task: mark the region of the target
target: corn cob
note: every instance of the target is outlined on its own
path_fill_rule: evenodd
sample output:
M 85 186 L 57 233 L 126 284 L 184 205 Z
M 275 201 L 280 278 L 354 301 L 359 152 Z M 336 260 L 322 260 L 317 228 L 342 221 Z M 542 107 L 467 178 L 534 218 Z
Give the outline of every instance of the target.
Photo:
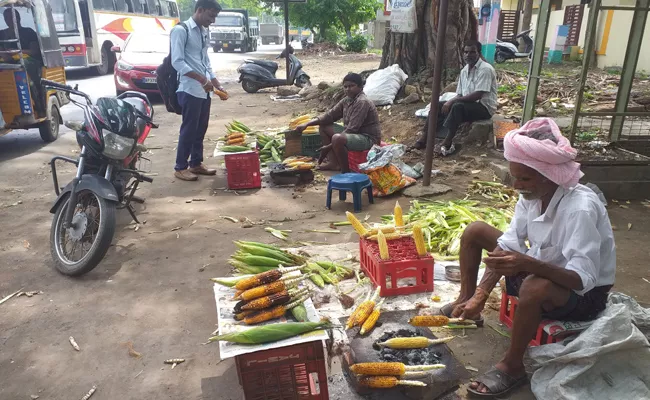
M 346 329 L 349 329 L 353 327 L 353 323 L 355 319 L 357 314 L 359 313 L 360 306 L 369 300 L 371 296 L 372 292 L 372 291 L 373 290 L 369 291 L 365 298 L 359 305 L 350 315 L 346 324 Z
M 263 256 L 259 256 L 241 252 L 238 252 L 232 256 L 233 259 L 238 260 L 245 263 L 249 265 L 257 265 L 261 266 L 278 267 L 283 263 L 281 261 L 274 258 L 267 257 Z
M 371 362 L 367 363 L 358 363 L 350 366 L 350 370 L 357 375 L 384 376 L 402 376 L 408 371 L 425 371 L 444 368 L 446 367 L 442 364 L 424 365 L 408 366 L 399 362 Z
M 214 89 L 214 93 L 223 101 L 227 100 L 229 97 L 227 93 L 218 89 Z
M 404 233 L 394 232 L 390 232 L 392 233 L 382 233 L 387 241 L 392 240 L 401 239 L 399 238 L 407 237 L 411 236 L 411 235 Z M 378 235 L 371 235 L 373 236 L 368 236 L 367 239 L 373 241 L 378 241 Z
M 431 339 L 424 337 L 403 337 L 393 338 L 381 343 L 378 343 L 379 346 L 387 347 L 393 349 L 411 349 L 426 348 L 429 346 L 437 344 L 446 343 L 452 340 L 454 336 L 438 339 Z
M 233 139 L 229 139 L 227 140 L 226 145 L 231 146 L 240 145 L 244 145 L 245 143 L 245 139 L 243 138 L 237 138 Z
M 284 291 L 288 288 L 295 285 L 306 278 L 306 276 L 301 276 L 301 277 L 284 280 L 280 280 L 269 284 L 256 287 L 245 291 L 241 294 L 239 298 L 243 300 L 248 301 L 256 299 L 260 297 L 266 296 Z
M 367 377 L 363 377 L 359 380 L 359 384 L 366 387 L 373 388 L 393 388 L 400 385 L 407 386 L 416 386 L 423 387 L 428 386 L 424 383 L 419 381 L 407 380 L 401 380 L 395 377 L 391 376 L 371 376 Z
M 276 281 L 282 278 L 284 274 L 290 273 L 294 271 L 299 271 L 301 267 L 299 266 L 297 267 L 284 268 L 284 267 L 276 269 L 259 274 L 253 276 L 239 281 L 235 285 L 235 290 L 245 290 L 249 289 Z
M 419 256 L 425 256 L 427 253 L 426 247 L 424 239 L 422 232 L 421 226 L 416 224 L 413 228 L 412 232 L 413 238 L 415 242 L 417 252 Z
M 398 201 L 397 200 L 394 209 L 394 216 L 395 226 L 397 227 L 401 227 L 404 225 L 403 216 L 403 212 L 401 207 Z
M 289 252 L 285 251 L 274 245 L 267 244 L 258 242 L 246 241 L 239 241 L 235 242 L 239 247 L 240 244 L 253 246 L 258 248 L 260 247 L 265 248 L 276 251 L 281 253 L 292 260 L 293 260 L 294 265 L 302 264 L 306 261 L 305 257 L 293 254 Z
M 377 235 L 380 231 L 384 234 L 396 232 L 396 230 L 395 226 L 382 225 L 371 229 L 367 231 L 364 237 L 368 237 L 370 236 Z
M 267 321 L 273 319 L 282 317 L 289 310 L 297 306 L 306 300 L 309 296 L 308 295 L 300 298 L 289 304 L 285 305 L 279 305 L 269 309 L 259 311 L 259 312 L 252 315 L 245 317 L 244 322 L 248 325 L 256 324 Z
M 423 327 L 439 327 L 444 326 L 450 323 L 458 323 L 460 322 L 470 324 L 474 323 L 474 321 L 468 320 L 464 320 L 457 318 L 449 318 L 443 315 L 424 315 L 422 316 L 416 316 L 410 319 L 409 322 L 412 326 Z
M 249 254 L 253 255 L 266 257 L 275 259 L 287 264 L 290 265 L 294 263 L 294 260 L 287 255 L 284 251 L 272 249 L 264 247 L 252 245 L 241 242 L 235 242 L 236 245 L 243 251 Z
M 242 132 L 233 132 L 235 133 L 231 133 L 226 136 L 226 139 L 229 140 L 240 138 L 245 138 L 245 134 Z
M 363 237 L 367 234 L 367 230 L 363 225 L 356 217 L 356 216 L 348 211 L 346 211 L 346 215 L 347 219 L 352 225 L 354 229 L 359 235 L 359 236 Z
M 380 315 L 381 311 L 380 310 L 384 300 L 382 299 L 375 307 L 373 311 L 363 324 L 359 334 L 363 335 L 373 329 Z
M 310 274 L 309 277 L 312 282 L 318 287 L 320 288 L 324 288 L 325 287 L 325 283 L 323 278 L 321 275 L 317 274 Z
M 242 311 L 251 310 L 258 310 L 265 309 L 270 307 L 287 303 L 297 296 L 302 295 L 307 291 L 305 290 L 287 290 L 283 290 L 283 291 L 249 301 L 249 302 L 241 307 Z
M 243 344 L 259 344 L 273 342 L 316 330 L 330 327 L 329 321 L 325 319 L 318 322 L 296 322 L 298 323 L 289 322 L 270 324 L 262 326 L 250 328 L 242 332 L 235 332 L 212 337 L 208 340 L 209 342 L 218 341 L 225 341 Z
M 380 288 L 378 286 L 370 300 L 361 304 L 358 309 L 358 313 L 356 313 L 352 326 L 362 326 L 363 324 L 372 312 L 375 306 L 375 302 L 378 296 L 379 296 Z
M 237 321 L 241 321 L 246 317 L 256 312 L 256 310 L 245 310 L 247 311 L 243 311 L 236 313 L 235 312 L 234 319 Z
M 386 260 L 390 259 L 390 256 L 386 239 L 382 231 L 378 231 L 377 238 L 378 244 L 380 257 L 382 260 Z

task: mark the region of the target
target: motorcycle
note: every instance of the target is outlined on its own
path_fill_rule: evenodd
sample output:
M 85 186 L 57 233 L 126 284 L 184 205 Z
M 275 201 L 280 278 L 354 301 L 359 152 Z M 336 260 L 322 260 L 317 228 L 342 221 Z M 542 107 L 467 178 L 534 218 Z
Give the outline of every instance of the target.
M 50 249 L 55 267 L 60 273 L 70 276 L 79 276 L 92 270 L 102 260 L 110 246 L 116 229 L 116 209 L 126 209 L 135 222 L 139 223 L 131 202 L 144 203 L 144 199 L 134 195 L 141 181 L 151 183 L 153 179 L 142 174 L 136 167 L 143 160 L 149 161 L 141 155 L 147 151 L 144 142 L 152 128 L 159 128 L 153 121 L 154 110 L 146 94 L 130 91 L 124 92 L 116 98 L 102 97 L 94 104 L 89 96 L 76 88 L 43 79 L 42 83 L 44 87 L 64 92 L 71 102 L 83 110 L 84 121 L 66 121 L 65 125 L 76 132 L 76 139 L 81 151 L 77 160 L 62 156 L 54 156 L 50 162 L 54 186 L 57 197 L 50 211 L 54 215 L 50 235 Z M 57 159 L 77 166 L 75 178 L 63 188 L 59 187 L 56 165 Z M 81 97 L 86 101 L 77 100 L 70 95 Z
M 307 38 L 305 38 L 301 40 L 301 46 L 302 50 L 307 50 L 311 49 L 314 45 L 313 43 L 309 42 Z
M 533 39 L 531 38 L 529 34 L 532 30 L 526 30 L 516 35 L 512 41 L 504 41 L 497 39 L 496 47 L 495 60 L 498 63 L 503 63 L 509 59 L 524 58 L 531 58 L 534 45 Z M 518 40 L 520 37 L 524 43 L 525 47 L 523 52 L 518 51 Z
M 239 66 L 238 71 L 240 75 L 238 82 L 241 82 L 243 89 L 248 93 L 256 93 L 259 89 L 271 87 L 275 87 L 295 84 L 298 87 L 302 88 L 311 85 L 310 77 L 303 71 L 301 62 L 293 54 L 293 48 L 290 48 L 289 55 L 289 80 L 277 78 L 275 75 L 279 67 L 278 63 L 272 61 L 252 59 L 245 60 L 243 64 Z M 286 50 L 285 50 L 275 59 L 286 58 Z

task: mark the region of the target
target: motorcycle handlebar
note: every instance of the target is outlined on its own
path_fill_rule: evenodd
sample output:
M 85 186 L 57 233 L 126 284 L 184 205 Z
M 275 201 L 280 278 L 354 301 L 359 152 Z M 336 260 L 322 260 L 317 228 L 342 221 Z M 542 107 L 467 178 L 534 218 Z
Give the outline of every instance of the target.
M 117 99 L 124 99 L 130 97 L 138 98 L 146 102 L 150 109 L 154 109 L 149 99 L 145 94 L 133 91 L 127 91 L 117 96 Z
M 45 79 L 41 79 L 41 84 L 47 88 L 47 87 L 65 92 L 83 97 L 90 103 L 91 102 L 90 97 L 86 94 L 68 85 L 61 84 L 57 82 Z

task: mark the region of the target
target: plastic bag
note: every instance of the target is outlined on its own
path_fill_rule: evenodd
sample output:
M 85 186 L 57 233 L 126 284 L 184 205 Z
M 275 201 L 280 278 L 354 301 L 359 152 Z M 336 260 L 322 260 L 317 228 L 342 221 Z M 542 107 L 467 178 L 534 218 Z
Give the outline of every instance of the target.
M 404 71 L 396 64 L 389 67 L 373 72 L 367 79 L 364 88 L 364 92 L 368 98 L 378 106 L 392 104 L 401 87 L 409 76 Z
M 400 158 L 405 152 L 405 145 L 390 145 L 385 147 L 373 146 L 367 156 L 367 162 L 359 165 L 359 169 L 368 175 L 373 185 L 373 195 L 379 197 L 387 196 L 415 183 L 418 173 L 410 167 L 402 162 Z M 413 175 L 414 177 L 408 176 Z
M 415 116 L 418 117 L 423 118 L 427 118 L 430 110 L 430 102 L 425 108 L 421 109 L 415 111 Z M 458 95 L 456 92 L 447 92 L 442 94 L 439 98 L 439 102 L 445 102 L 450 100 L 454 98 Z

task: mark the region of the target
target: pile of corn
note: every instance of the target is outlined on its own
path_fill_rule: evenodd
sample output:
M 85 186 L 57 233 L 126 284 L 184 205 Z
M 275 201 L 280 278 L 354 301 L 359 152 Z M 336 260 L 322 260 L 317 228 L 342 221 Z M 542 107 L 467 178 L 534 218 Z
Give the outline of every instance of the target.
M 265 322 L 269 320 L 283 317 L 286 312 L 302 304 L 310 296 L 307 288 L 300 289 L 296 286 L 308 277 L 302 274 L 299 267 L 286 268 L 281 267 L 240 280 L 233 286 L 236 290 L 235 299 L 240 300 L 234 307 L 235 319 L 249 325 Z
M 278 137 L 272 137 L 268 135 L 260 134 L 256 135 L 257 142 L 257 146 L 260 151 L 260 160 L 264 167 L 268 162 L 275 162 L 279 163 L 282 162 L 282 156 L 284 152 L 284 138 Z
M 411 377 L 420 376 L 427 371 L 445 368 L 445 364 L 422 365 L 408 366 L 398 362 L 371 362 L 367 363 L 358 363 L 350 366 L 350 371 L 359 377 L 359 383 L 363 386 L 380 389 L 391 388 L 401 385 L 406 386 L 426 386 L 424 382 L 402 379 Z
M 312 116 L 308 115 L 302 115 L 291 120 L 289 124 L 289 129 L 293 131 L 294 130 L 295 130 L 297 126 L 304 124 L 308 122 L 312 119 Z M 318 126 L 310 126 L 301 133 L 306 134 L 311 134 L 318 133 L 319 129 L 318 130 Z
M 359 304 L 359 306 L 353 311 L 349 317 L 346 325 L 346 329 L 350 329 L 355 326 L 359 326 L 361 328 L 360 332 L 362 335 L 372 330 L 376 323 L 380 315 L 380 309 L 383 301 L 376 305 L 376 300 L 380 292 L 380 287 L 377 287 L 374 292 L 369 292 L 365 300 Z
M 219 149 L 224 152 L 239 152 L 252 150 L 246 144 L 246 137 L 252 130 L 244 124 L 234 119 L 231 123 L 225 125 L 226 129 L 226 135 L 222 140 L 227 144 Z
M 312 158 L 307 156 L 292 156 L 287 158 L 282 161 L 283 164 L 287 170 L 308 170 L 316 168 L 316 164 Z

